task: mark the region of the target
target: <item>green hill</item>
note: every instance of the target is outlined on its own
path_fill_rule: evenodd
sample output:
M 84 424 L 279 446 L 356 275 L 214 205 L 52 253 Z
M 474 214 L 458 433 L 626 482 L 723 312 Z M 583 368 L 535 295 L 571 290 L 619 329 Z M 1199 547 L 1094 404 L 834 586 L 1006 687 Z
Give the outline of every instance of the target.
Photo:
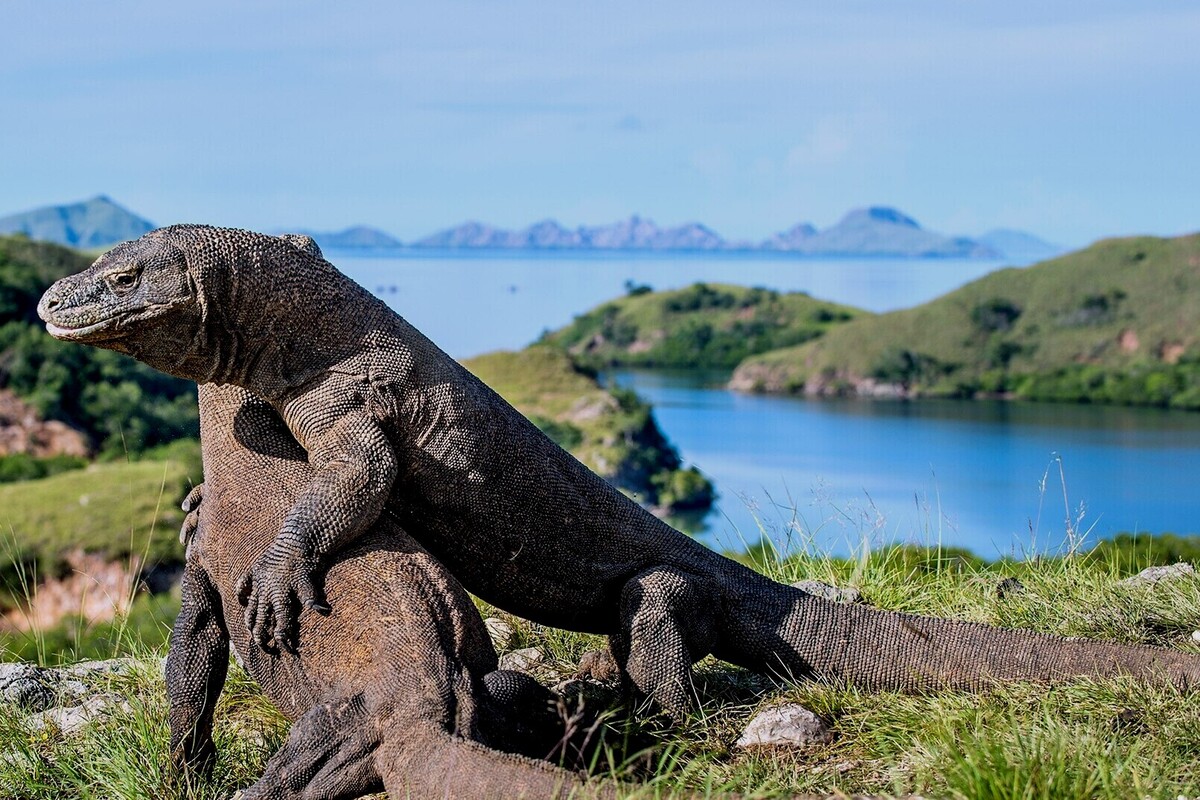
M 108 561 L 124 561 L 133 555 L 146 567 L 181 563 L 183 554 L 177 538 L 183 516 L 178 502 L 189 485 L 200 481 L 199 448 L 193 440 L 162 449 L 160 458 L 129 462 L 102 463 L 42 479 L 0 485 L 0 611 L 12 606 L 23 595 L 21 571 L 25 571 L 24 580 L 60 577 L 66 568 L 66 555 L 74 550 L 98 555 Z
M 600 386 L 592 374 L 575 366 L 567 355 L 555 348 L 535 344 L 519 352 L 494 352 L 463 361 L 464 365 L 503 397 L 564 448 L 597 473 L 645 503 L 678 511 L 709 507 L 713 499 L 713 486 L 693 468 L 683 469 L 677 452 L 659 429 L 651 413 L 651 407 L 631 391 Z
M 604 304 L 580 316 L 563 329 L 546 335 L 542 341 L 567 349 L 579 363 L 593 367 L 617 365 L 648 367 L 733 367 L 747 356 L 812 340 L 841 323 L 868 314 L 862 310 L 814 299 L 805 293 L 780 293 L 772 290 L 719 284 L 698 283 L 683 289 L 655 292 L 646 287 L 630 287 L 629 295 Z
M 1142 237 L 1102 241 L 1086 249 L 1027 268 L 1000 270 L 922 306 L 872 317 L 864 316 L 836 328 L 817 341 L 748 358 L 736 370 L 730 386 L 738 390 L 801 393 L 813 395 L 954 396 L 1001 395 L 1028 399 L 1118 403 L 1200 408 L 1200 234 L 1170 239 Z

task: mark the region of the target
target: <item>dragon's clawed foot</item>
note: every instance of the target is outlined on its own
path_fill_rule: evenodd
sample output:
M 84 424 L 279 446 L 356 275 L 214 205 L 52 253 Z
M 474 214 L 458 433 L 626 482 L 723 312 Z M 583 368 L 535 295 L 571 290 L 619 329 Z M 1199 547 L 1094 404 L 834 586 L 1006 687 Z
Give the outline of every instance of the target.
M 272 653 L 278 647 L 293 653 L 297 651 L 297 624 L 300 605 L 327 614 L 330 610 L 316 587 L 313 577 L 318 565 L 314 559 L 305 555 L 283 538 L 276 540 L 241 579 L 237 587 L 237 597 L 245 608 L 244 621 L 252 636 L 262 649 Z
M 204 483 L 194 485 L 181 503 L 181 508 L 186 514 L 180 530 L 179 541 L 185 548 L 185 552 L 190 551 L 192 542 L 198 528 L 199 518 L 199 507 L 202 500 Z

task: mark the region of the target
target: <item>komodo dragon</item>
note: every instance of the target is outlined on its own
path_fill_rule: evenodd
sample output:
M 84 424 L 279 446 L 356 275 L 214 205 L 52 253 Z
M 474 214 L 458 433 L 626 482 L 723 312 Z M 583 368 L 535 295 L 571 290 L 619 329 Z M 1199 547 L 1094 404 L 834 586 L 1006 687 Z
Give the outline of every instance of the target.
M 497 658 L 477 610 L 461 586 L 385 513 L 358 541 L 337 553 L 325 575 L 325 589 L 334 606 L 327 615 L 307 611 L 299 616 L 301 635 L 321 644 L 294 655 L 264 653 L 243 626 L 225 627 L 225 615 L 241 613 L 234 586 L 276 536 L 287 509 L 313 476 L 305 454 L 270 407 L 237 387 L 201 386 L 201 427 L 207 491 L 187 553 L 181 611 L 172 634 L 166 668 L 173 761 L 179 766 L 207 770 L 216 755 L 212 733 L 213 709 L 225 679 L 230 639 L 253 678 L 294 724 L 284 745 L 270 760 L 263 777 L 243 794 L 245 798 L 352 798 L 387 788 L 391 797 L 440 798 L 610 796 L 614 786 L 588 783 L 546 762 L 489 749 L 488 745 L 545 754 L 561 729 L 547 705 L 552 694 L 525 674 L 496 670 Z
M 1172 650 L 1061 638 L 838 604 L 769 580 L 675 531 L 583 466 L 485 385 L 372 295 L 335 269 L 311 245 L 244 231 L 183 224 L 158 230 L 110 250 L 85 271 L 58 281 L 45 294 L 38 309 L 52 336 L 127 353 L 165 372 L 197 381 L 235 384 L 270 402 L 308 452 L 315 476 L 289 511 L 278 536 L 242 582 L 246 621 L 261 643 L 290 641 L 296 605 L 320 602 L 312 581 L 321 557 L 347 546 L 386 509 L 473 593 L 513 613 L 548 625 L 609 635 L 611 653 L 631 686 L 676 715 L 691 706 L 691 666 L 707 653 L 748 668 L 793 677 L 840 677 L 868 687 L 912 690 L 933 686 L 972 688 L 1007 679 L 1053 680 L 1078 675 L 1133 674 L 1188 687 L 1200 682 L 1200 658 Z

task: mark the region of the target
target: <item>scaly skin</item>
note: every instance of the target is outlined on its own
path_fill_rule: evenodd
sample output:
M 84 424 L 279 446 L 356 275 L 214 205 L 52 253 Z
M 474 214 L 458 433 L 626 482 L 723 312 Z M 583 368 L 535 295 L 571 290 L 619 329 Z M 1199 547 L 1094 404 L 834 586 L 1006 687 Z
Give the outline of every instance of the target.
M 317 644 L 297 653 L 267 653 L 257 646 L 246 627 L 225 625 L 226 615 L 241 613 L 234 584 L 271 543 L 291 503 L 313 477 L 305 454 L 270 407 L 235 386 L 201 387 L 203 456 L 210 481 L 188 549 L 181 612 L 174 628 L 166 667 L 173 759 L 181 767 L 209 769 L 216 754 L 211 735 L 214 706 L 225 678 L 230 640 L 252 676 L 294 724 L 287 741 L 268 763 L 264 776 L 244 793 L 245 799 L 357 797 L 386 788 L 392 797 L 495 797 L 494 786 L 505 785 L 507 797 L 611 796 L 614 786 L 587 785 L 575 775 L 542 761 L 490 748 L 547 755 L 562 729 L 548 705 L 553 696 L 525 674 L 496 670 L 496 655 L 477 610 L 461 586 L 386 514 L 331 562 L 324 574 L 325 589 L 334 606 L 325 614 L 306 609 L 298 618 L 302 637 Z
M 973 688 L 998 679 L 1056 680 L 1076 675 L 1132 674 L 1188 687 L 1200 682 L 1200 658 L 1168 650 L 1065 639 L 835 604 L 766 579 L 673 530 L 581 465 L 492 391 L 377 299 L 335 269 L 309 240 L 198 226 L 175 226 L 116 247 L 84 272 L 55 283 L 38 308 L 52 335 L 124 352 L 177 377 L 242 386 L 276 408 L 309 455 L 315 475 L 288 512 L 278 536 L 242 582 L 248 621 L 260 642 L 288 641 L 296 603 L 320 603 L 311 579 L 320 558 L 353 542 L 385 508 L 471 591 L 501 608 L 544 624 L 609 635 L 613 655 L 629 684 L 675 714 L 690 706 L 690 666 L 707 653 L 749 668 L 794 677 L 817 675 L 906 691 L 935 686 Z

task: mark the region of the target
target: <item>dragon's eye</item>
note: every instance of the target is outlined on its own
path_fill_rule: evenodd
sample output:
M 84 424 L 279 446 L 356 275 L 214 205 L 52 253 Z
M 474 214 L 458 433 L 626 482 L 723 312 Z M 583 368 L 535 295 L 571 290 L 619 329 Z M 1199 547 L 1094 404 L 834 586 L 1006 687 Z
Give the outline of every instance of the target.
M 128 288 L 133 286 L 136 282 L 137 278 L 133 273 L 121 273 L 113 276 L 110 279 L 113 285 L 119 288 Z

